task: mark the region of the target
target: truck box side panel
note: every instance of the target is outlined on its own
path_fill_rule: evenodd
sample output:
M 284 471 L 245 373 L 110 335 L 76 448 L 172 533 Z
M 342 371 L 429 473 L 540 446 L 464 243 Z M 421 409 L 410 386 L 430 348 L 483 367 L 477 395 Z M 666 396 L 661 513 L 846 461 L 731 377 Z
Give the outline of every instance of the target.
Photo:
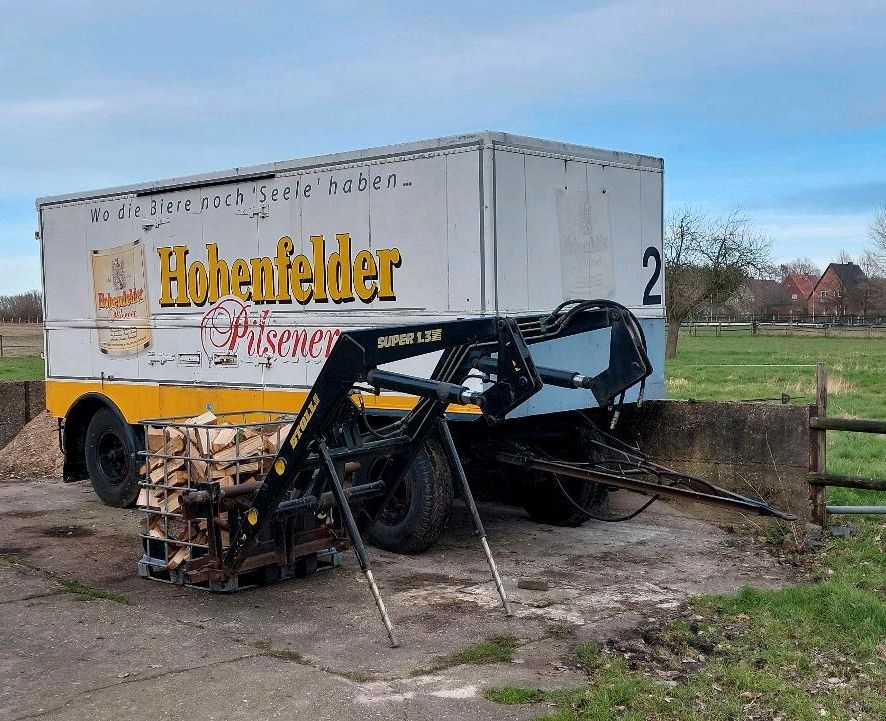
M 630 307 L 640 317 L 649 342 L 649 351 L 655 370 L 647 383 L 646 397 L 663 397 L 663 305 L 653 296 L 661 293 L 661 278 L 646 292 L 654 270 L 651 259 L 643 260 L 649 248 L 661 257 L 661 172 L 652 167 L 627 166 L 589 157 L 572 157 L 510 147 L 495 150 L 495 264 L 498 308 L 505 313 L 550 309 L 569 298 L 609 298 Z M 608 366 L 609 331 L 600 331 L 542 345 L 532 351 L 538 363 L 592 374 Z M 548 387 L 512 413 L 514 417 L 596 405 L 592 394 Z M 637 389 L 627 399 L 636 399 Z
M 494 250 L 496 282 L 494 287 L 496 306 L 499 312 L 507 312 L 528 307 L 529 299 L 528 287 L 530 272 L 528 263 L 529 251 L 526 221 L 527 213 L 524 156 L 520 154 L 495 151 L 495 235 Z
M 446 170 L 447 254 L 445 260 L 449 282 L 449 310 L 457 312 L 483 312 L 482 285 L 484 264 L 480 239 L 481 209 L 479 188 L 481 151 L 445 154 Z
M 643 311 L 643 315 L 661 315 L 661 304 L 644 303 L 644 290 L 651 273 L 643 270 L 643 254 L 649 245 L 661 251 L 660 191 L 662 174 L 654 171 L 498 149 L 496 155 L 496 263 L 500 310 L 510 312 L 526 308 L 545 309 L 568 297 L 604 297 Z

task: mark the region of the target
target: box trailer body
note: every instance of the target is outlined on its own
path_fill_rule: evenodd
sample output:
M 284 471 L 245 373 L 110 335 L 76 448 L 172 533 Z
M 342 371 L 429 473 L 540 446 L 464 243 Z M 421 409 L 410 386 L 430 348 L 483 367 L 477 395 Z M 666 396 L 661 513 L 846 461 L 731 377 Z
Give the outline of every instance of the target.
M 663 397 L 662 160 L 492 132 L 485 132 L 271 164 L 38 200 L 45 302 L 47 403 L 50 414 L 71 420 L 83 399 L 106 399 L 129 424 L 143 418 L 251 408 L 298 410 L 341 329 L 548 310 L 569 298 L 608 298 L 629 307 L 642 321 L 655 371 L 647 385 L 648 397 Z M 602 333 L 564 339 L 544 349 L 558 364 L 594 372 L 608 363 L 608 338 Z M 533 415 L 595 405 L 592 393 L 547 388 L 514 414 Z M 378 410 L 403 410 L 415 399 L 384 393 L 371 401 Z M 427 373 L 436 358 L 427 356 L 396 365 L 397 371 Z

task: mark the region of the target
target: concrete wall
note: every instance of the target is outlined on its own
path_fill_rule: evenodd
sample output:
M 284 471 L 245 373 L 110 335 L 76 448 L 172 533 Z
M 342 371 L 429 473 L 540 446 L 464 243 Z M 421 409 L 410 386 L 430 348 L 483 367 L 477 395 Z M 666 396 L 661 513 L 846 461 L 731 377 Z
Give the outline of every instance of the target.
M 618 426 L 624 438 L 638 441 L 644 452 L 659 463 L 690 473 L 729 490 L 766 499 L 782 509 L 795 513 L 802 521 L 810 518 L 809 489 L 807 481 L 809 444 L 809 408 L 804 406 L 727 402 L 666 400 L 645 402 L 642 408 L 627 407 Z M 693 503 L 693 511 L 704 507 Z M 719 511 L 713 515 L 723 517 Z
M 27 422 L 45 411 L 45 387 L 43 381 L 10 381 L 0 383 L 0 449 L 13 439 Z

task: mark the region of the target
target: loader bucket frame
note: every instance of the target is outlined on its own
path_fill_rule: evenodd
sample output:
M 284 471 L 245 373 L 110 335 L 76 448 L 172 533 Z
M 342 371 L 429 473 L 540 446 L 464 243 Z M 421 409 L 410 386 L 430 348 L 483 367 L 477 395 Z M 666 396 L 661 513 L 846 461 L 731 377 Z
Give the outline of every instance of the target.
M 394 630 L 372 574 L 370 561 L 350 504 L 358 498 L 378 512 L 402 482 L 412 461 L 428 434 L 437 431 L 461 495 L 467 505 L 491 573 L 506 612 L 510 614 L 509 603 L 486 539 L 486 534 L 445 417 L 450 404 L 476 406 L 489 423 L 496 424 L 546 385 L 590 389 L 600 406 L 610 406 L 633 386 L 643 383 L 652 372 L 642 329 L 634 314 L 616 302 L 600 301 L 568 301 L 547 314 L 515 317 L 494 316 L 421 324 L 345 331 L 340 335 L 270 468 L 251 501 L 243 502 L 238 524 L 232 528 L 231 545 L 217 563 L 221 572 L 236 573 L 262 529 L 274 519 L 292 513 L 316 513 L 323 499 L 331 498 L 365 575 L 392 645 L 397 645 Z M 589 464 L 560 462 L 535 454 L 530 448 L 504 445 L 491 453 L 498 461 L 654 495 L 672 495 L 770 515 L 783 515 L 760 500 L 745 498 L 635 457 L 628 473 L 622 464 L 602 470 Z M 606 328 L 610 329 L 609 366 L 593 377 L 576 370 L 541 367 L 534 364 L 529 348 L 534 344 Z M 352 395 L 382 390 L 404 393 L 419 397 L 414 407 L 380 433 L 358 428 L 359 411 Z M 382 365 L 433 352 L 442 353 L 429 379 L 383 370 Z M 385 459 L 379 474 L 366 482 L 346 488 L 342 479 L 348 469 L 378 459 Z M 207 503 L 213 492 L 209 489 L 182 500 L 187 504 Z M 474 390 L 464 383 L 472 376 L 482 378 L 482 390 Z M 638 468 L 653 476 L 654 482 L 637 479 Z

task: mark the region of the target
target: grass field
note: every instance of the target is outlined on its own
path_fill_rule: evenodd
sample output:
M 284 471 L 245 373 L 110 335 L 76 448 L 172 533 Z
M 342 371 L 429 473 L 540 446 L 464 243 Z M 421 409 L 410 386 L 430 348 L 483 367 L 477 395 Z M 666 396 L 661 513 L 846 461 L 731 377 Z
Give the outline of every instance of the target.
M 813 404 L 815 391 L 815 363 L 824 361 L 828 366 L 828 415 L 853 418 L 886 419 L 886 339 L 801 338 L 765 336 L 725 337 L 681 336 L 678 356 L 666 365 L 666 386 L 668 397 L 727 400 L 742 400 L 779 397 L 783 393 L 790 395 L 794 403 Z M 886 437 L 866 434 L 828 432 L 828 471 L 838 473 L 886 478 Z M 886 494 L 848 489 L 829 489 L 829 500 L 838 504 L 886 504 Z
M 696 598 L 680 616 L 644 630 L 642 636 L 650 651 L 646 659 L 629 658 L 614 647 L 576 646 L 575 659 L 588 675 L 587 686 L 546 691 L 529 688 L 494 688 L 486 691 L 487 698 L 502 704 L 541 704 L 537 711 L 550 721 L 599 720 L 650 721 L 732 721 L 737 719 L 875 721 L 886 719 L 886 521 L 881 517 L 842 519 L 856 525 L 857 535 L 849 539 L 827 538 L 824 549 L 815 554 L 780 544 L 785 561 L 795 565 L 801 582 L 783 590 L 765 591 L 747 588 L 734 595 Z M 764 337 L 685 337 L 680 338 L 678 357 L 666 365 L 668 397 L 727 400 L 774 398 L 787 392 L 795 403 L 812 403 L 815 386 L 815 363 L 825 361 L 829 368 L 829 415 L 886 420 L 886 340 Z M 828 432 L 828 469 L 833 472 L 886 477 L 886 437 Z M 886 494 L 830 488 L 830 501 L 848 504 L 886 504 Z
M 43 358 L 31 356 L 24 357 L 4 358 L 0 359 L 0 381 L 37 380 L 43 379 L 44 375 L 44 363 Z

